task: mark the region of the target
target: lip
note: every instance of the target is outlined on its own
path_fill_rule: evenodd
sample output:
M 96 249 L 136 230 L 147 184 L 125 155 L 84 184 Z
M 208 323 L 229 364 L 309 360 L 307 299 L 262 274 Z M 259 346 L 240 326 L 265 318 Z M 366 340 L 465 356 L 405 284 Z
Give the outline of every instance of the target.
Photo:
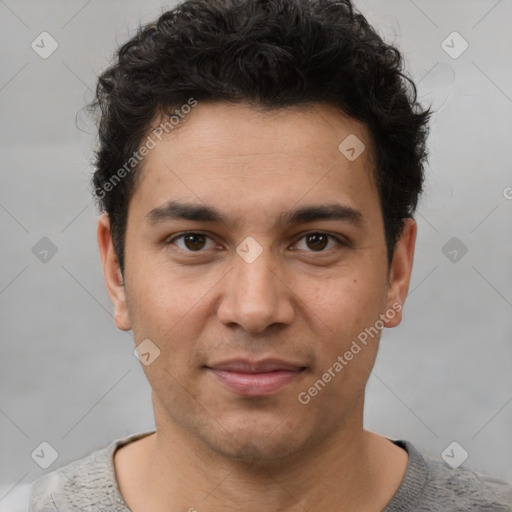
M 247 360 L 237 359 L 218 363 L 205 368 L 229 389 L 236 394 L 247 396 L 266 396 L 275 394 L 301 375 L 305 367 L 297 364 L 291 363 L 276 359 L 269 359 L 256 362 Z

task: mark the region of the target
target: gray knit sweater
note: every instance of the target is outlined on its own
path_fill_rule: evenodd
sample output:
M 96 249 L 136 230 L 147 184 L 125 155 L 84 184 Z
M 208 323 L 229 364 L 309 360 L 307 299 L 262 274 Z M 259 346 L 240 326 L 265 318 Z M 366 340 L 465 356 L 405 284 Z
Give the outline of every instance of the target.
M 512 484 L 488 477 L 461 467 L 453 469 L 443 462 L 421 454 L 409 441 L 392 441 L 409 453 L 409 461 L 404 478 L 398 490 L 383 512 L 485 512 L 512 512 Z M 115 475 L 113 455 L 116 448 L 153 432 L 154 431 L 134 434 L 114 441 L 105 448 L 94 452 L 82 459 L 76 461 L 42 476 L 33 483 L 30 501 L 30 512 L 131 512 L 120 493 Z

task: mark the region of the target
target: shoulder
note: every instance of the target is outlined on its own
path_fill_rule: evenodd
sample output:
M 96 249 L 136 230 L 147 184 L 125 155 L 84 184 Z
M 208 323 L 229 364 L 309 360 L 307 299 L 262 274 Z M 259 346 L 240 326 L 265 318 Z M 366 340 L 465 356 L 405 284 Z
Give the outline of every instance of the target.
M 44 475 L 33 482 L 30 503 L 30 512 L 44 512 L 66 510 L 80 510 L 89 511 L 94 503 L 104 505 L 111 486 L 109 462 L 109 455 L 113 452 L 115 442 L 104 448 L 96 451 L 85 457 Z
M 116 448 L 145 435 L 145 432 L 112 441 L 109 445 L 90 454 L 42 476 L 33 482 L 30 497 L 30 512 L 54 512 L 68 510 L 79 510 L 85 512 L 97 512 L 97 510 L 124 512 L 128 510 L 120 494 L 115 475 L 113 460 L 113 455 Z
M 418 512 L 425 512 L 433 510 L 442 510 L 448 512 L 512 512 L 512 483 L 491 477 L 463 467 L 453 468 L 444 462 L 420 452 L 408 441 L 398 441 L 408 451 L 410 460 L 404 483 L 417 490 L 417 498 L 414 510 Z
M 452 506 L 453 510 L 470 511 L 512 512 L 512 484 L 477 472 L 464 467 L 452 468 L 443 462 L 424 455 L 429 471 L 429 477 L 426 491 L 429 495 L 443 497 L 444 502 Z

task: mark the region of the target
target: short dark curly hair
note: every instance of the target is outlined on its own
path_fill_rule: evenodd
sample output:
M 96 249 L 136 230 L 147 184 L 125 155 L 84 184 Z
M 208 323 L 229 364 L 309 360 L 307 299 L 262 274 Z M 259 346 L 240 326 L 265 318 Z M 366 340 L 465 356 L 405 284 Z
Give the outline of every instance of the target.
M 403 73 L 403 57 L 396 48 L 384 42 L 363 16 L 354 9 L 349 0 L 186 0 L 160 16 L 157 21 L 139 27 L 136 35 L 118 49 L 114 63 L 99 76 L 94 102 L 88 105 L 90 112 L 100 111 L 98 131 L 100 143 L 95 155 L 92 183 L 100 211 L 109 213 L 114 248 L 124 276 L 124 247 L 129 202 L 135 189 L 138 165 L 133 164 L 133 172 L 119 173 L 139 147 L 156 116 L 193 101 L 246 102 L 266 110 L 320 103 L 331 105 L 365 124 L 370 132 L 374 149 L 375 177 L 381 203 L 389 263 L 404 226 L 404 219 L 413 215 L 423 186 L 430 109 L 423 110 L 417 101 L 415 83 Z

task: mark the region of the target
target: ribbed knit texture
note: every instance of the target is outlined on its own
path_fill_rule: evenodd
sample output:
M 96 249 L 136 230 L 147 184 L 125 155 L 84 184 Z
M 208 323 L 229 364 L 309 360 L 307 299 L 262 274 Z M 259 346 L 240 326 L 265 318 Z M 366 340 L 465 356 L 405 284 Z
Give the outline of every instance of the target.
M 443 462 L 422 454 L 408 441 L 397 440 L 392 442 L 408 451 L 409 461 L 403 481 L 392 499 L 382 512 L 512 512 L 512 484 L 488 477 L 461 467 L 453 469 Z M 131 435 L 114 441 L 106 447 L 41 477 L 33 483 L 30 504 L 30 512 L 131 512 L 121 496 L 115 476 L 113 455 L 116 448 L 154 432 L 150 431 Z

